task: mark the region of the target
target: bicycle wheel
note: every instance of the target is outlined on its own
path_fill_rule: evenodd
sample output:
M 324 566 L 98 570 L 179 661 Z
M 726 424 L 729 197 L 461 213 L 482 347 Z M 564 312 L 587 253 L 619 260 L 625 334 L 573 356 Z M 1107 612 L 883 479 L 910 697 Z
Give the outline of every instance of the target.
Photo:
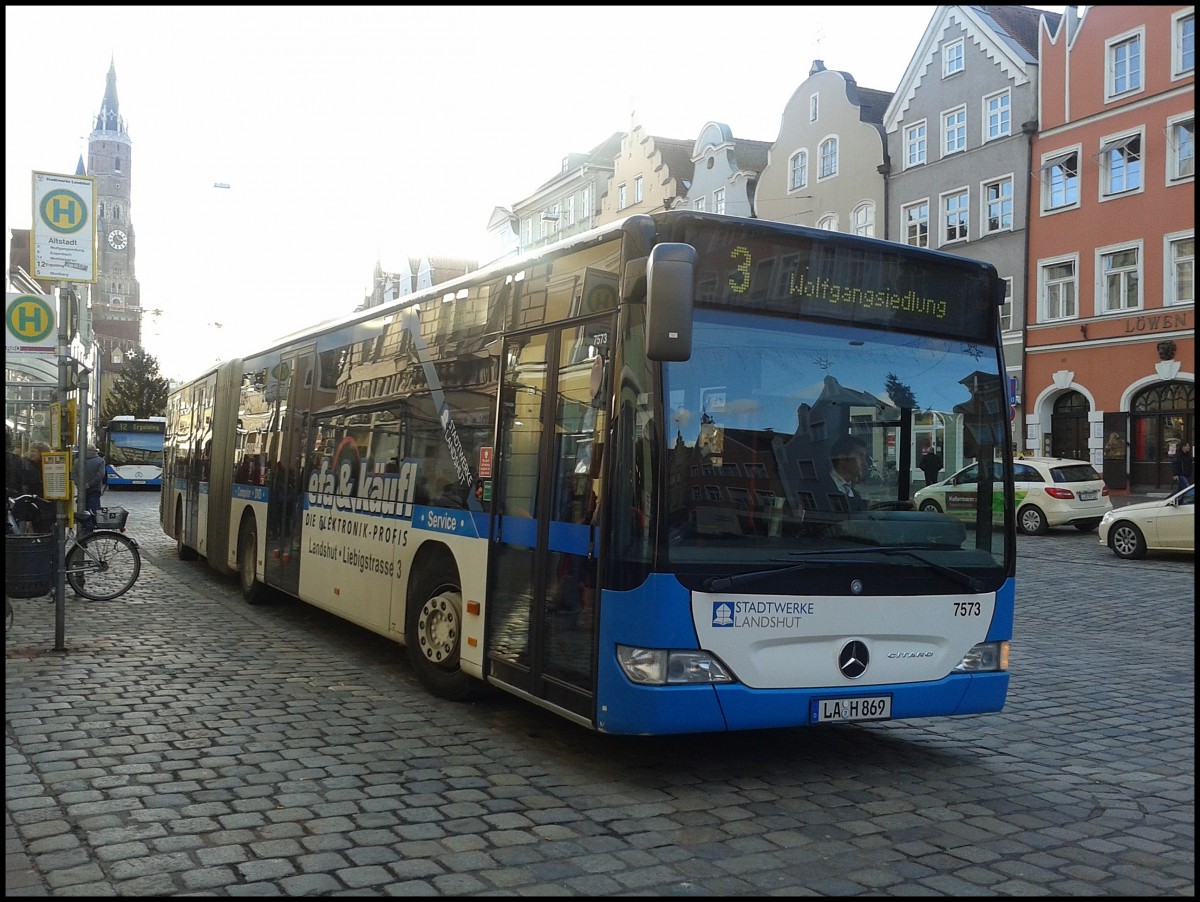
M 97 530 L 73 544 L 66 557 L 66 578 L 75 592 L 82 597 L 96 601 L 111 600 L 125 593 L 137 581 L 141 566 L 140 553 L 132 540 L 118 532 Z

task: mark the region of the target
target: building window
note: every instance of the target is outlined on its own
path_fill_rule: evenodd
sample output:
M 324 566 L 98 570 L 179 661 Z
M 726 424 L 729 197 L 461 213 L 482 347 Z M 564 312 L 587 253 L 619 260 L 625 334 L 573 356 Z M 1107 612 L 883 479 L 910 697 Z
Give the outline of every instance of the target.
M 989 141 L 1011 135 L 1011 92 L 1006 90 L 999 93 L 984 97 L 985 129 L 984 141 Z
M 966 111 L 964 106 L 954 110 L 944 113 L 942 118 L 943 130 L 943 156 L 966 150 Z
M 810 122 L 815 122 L 818 120 L 819 108 L 819 95 L 814 94 L 810 96 L 809 113 Z
M 644 180 L 642 176 L 637 176 L 634 181 L 634 203 L 642 203 L 644 196 Z
M 694 199 L 693 206 L 694 210 L 702 212 L 706 210 L 706 196 L 700 196 Z
M 572 196 L 567 199 L 567 225 L 572 227 L 575 223 L 575 196 Z
M 1107 41 L 1106 99 L 1110 100 L 1142 89 L 1143 83 L 1143 36 L 1140 32 Z
M 1011 231 L 1013 226 L 1013 178 L 1009 176 L 992 182 L 984 183 L 983 194 L 985 205 L 985 214 L 982 233 L 989 234 L 1002 231 Z
M 1010 276 L 1003 279 L 1005 286 L 1005 290 L 1004 301 L 1000 309 L 1000 327 L 1003 332 L 1008 332 L 1013 331 L 1013 298 L 1012 294 L 1013 284 L 1013 280 Z
M 943 77 L 952 76 L 965 70 L 965 42 L 960 39 L 943 46 Z
M 1039 284 L 1040 300 L 1039 320 L 1045 322 L 1075 318 L 1077 314 L 1076 260 L 1072 258 L 1041 264 L 1039 268 Z
M 942 217 L 943 221 L 942 238 L 942 244 L 946 244 L 967 239 L 968 235 L 969 209 L 969 193 L 967 188 L 942 195 Z
M 618 186 L 618 199 L 617 209 L 622 210 L 626 208 L 627 204 L 627 185 L 623 183 Z
M 1168 143 L 1167 153 L 1168 177 L 1169 182 L 1194 179 L 1194 115 L 1190 113 L 1185 117 L 1168 121 L 1167 129 Z
M 819 219 L 817 223 L 817 228 L 830 231 L 838 231 L 838 219 L 836 214 L 826 214 Z
M 819 178 L 827 178 L 837 175 L 838 169 L 838 141 L 837 137 L 831 137 L 821 143 L 819 149 L 820 167 Z
M 1097 256 L 1097 296 L 1100 308 L 1097 313 L 1118 313 L 1141 308 L 1140 245 L 1111 249 L 1099 249 Z
M 714 193 L 714 213 L 723 214 L 726 212 L 725 203 L 725 198 L 726 190 L 723 188 L 717 188 Z
M 903 214 L 904 239 L 906 244 L 918 247 L 929 247 L 929 201 L 924 200 L 904 207 Z
M 798 150 L 789 160 L 789 192 L 807 187 L 807 150 Z
M 1054 155 L 1045 161 L 1039 171 L 1042 187 L 1042 210 L 1052 211 L 1079 206 L 1079 155 L 1077 150 Z
M 122 169 L 122 163 L 121 158 L 118 156 L 114 158 L 114 173 L 121 173 Z
M 523 246 L 528 246 L 532 244 L 532 218 L 524 218 L 521 227 L 522 237 L 521 242 Z
M 924 120 L 905 128 L 905 169 L 925 164 L 927 159 L 927 124 Z
M 851 214 L 851 230 L 853 234 L 868 237 L 874 237 L 875 203 L 867 201 L 862 203 L 855 207 Z
M 1194 8 L 1174 14 L 1173 21 L 1172 71 L 1173 78 L 1179 78 L 1194 73 Z
M 1108 140 L 1103 144 L 1100 155 L 1101 177 L 1101 199 L 1112 196 L 1140 190 L 1142 186 L 1141 140 L 1140 133 Z
M 1194 304 L 1194 232 L 1184 235 L 1166 235 L 1167 249 L 1165 257 L 1167 265 L 1166 280 L 1166 290 L 1164 294 L 1164 303 L 1168 306 L 1187 304 Z
M 581 220 L 586 223 L 591 215 L 590 210 L 590 202 L 591 188 L 590 185 L 584 188 L 581 197 Z

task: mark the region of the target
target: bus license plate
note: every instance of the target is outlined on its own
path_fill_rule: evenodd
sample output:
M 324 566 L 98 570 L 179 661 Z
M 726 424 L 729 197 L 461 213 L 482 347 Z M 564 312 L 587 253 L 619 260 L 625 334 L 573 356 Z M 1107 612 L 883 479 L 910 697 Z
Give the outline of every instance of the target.
M 860 721 L 871 720 L 886 720 L 891 718 L 892 697 L 886 696 L 879 696 L 824 699 L 820 699 L 812 701 L 811 721 L 815 723 Z

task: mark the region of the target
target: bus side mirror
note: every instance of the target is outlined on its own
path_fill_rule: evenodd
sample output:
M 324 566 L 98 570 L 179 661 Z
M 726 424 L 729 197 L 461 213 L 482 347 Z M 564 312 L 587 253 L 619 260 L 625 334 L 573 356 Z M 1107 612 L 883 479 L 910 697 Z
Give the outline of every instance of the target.
M 661 361 L 685 361 L 691 358 L 694 287 L 694 272 L 697 253 L 691 245 L 680 243 L 660 243 L 651 250 L 646 271 L 646 307 L 647 355 L 649 359 Z

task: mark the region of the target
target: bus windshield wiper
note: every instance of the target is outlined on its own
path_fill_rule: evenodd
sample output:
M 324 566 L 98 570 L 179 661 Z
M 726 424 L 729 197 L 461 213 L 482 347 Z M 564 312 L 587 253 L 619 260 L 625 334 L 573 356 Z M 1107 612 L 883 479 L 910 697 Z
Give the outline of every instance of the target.
M 768 577 L 796 572 L 809 568 L 810 564 L 804 563 L 776 569 L 751 571 L 724 577 L 710 577 L 702 584 L 705 591 L 723 591 L 745 582 L 751 582 Z
M 905 555 L 926 565 L 936 572 L 944 576 L 976 593 L 983 592 L 985 587 L 983 582 L 964 572 L 941 564 L 932 560 L 915 549 L 901 546 L 882 547 L 859 549 L 868 553 L 888 556 Z

